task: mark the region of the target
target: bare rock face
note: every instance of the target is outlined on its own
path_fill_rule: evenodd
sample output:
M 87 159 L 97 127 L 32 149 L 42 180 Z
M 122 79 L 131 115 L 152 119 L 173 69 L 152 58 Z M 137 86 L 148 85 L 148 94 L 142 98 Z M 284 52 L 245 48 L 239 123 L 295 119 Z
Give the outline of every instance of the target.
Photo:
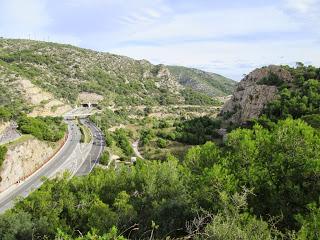
M 183 89 L 183 87 L 171 73 L 169 69 L 164 65 L 160 64 L 155 67 L 156 71 L 155 69 L 154 75 L 157 79 L 156 83 L 155 83 L 157 87 L 161 88 L 167 88 L 173 93 L 179 94 L 178 93 L 178 91 L 182 89 Z
M 54 98 L 54 96 L 50 93 L 45 91 L 39 87 L 33 84 L 30 80 L 24 79 L 20 79 L 16 81 L 17 87 L 23 97 L 26 101 L 34 106 L 33 111 L 29 115 L 33 117 L 40 116 L 59 116 L 71 110 L 71 106 L 70 106 L 59 100 Z
M 257 69 L 250 73 L 245 78 L 240 81 L 230 100 L 226 102 L 221 111 L 221 115 L 225 116 L 227 122 L 238 123 L 242 123 L 246 121 L 251 119 L 258 118 L 267 103 L 277 98 L 278 88 L 273 84 L 266 84 L 263 80 L 268 78 L 272 75 L 275 76 L 280 80 L 289 84 L 293 79 L 289 71 L 280 66 L 270 65 L 270 66 Z
M 0 170 L 0 175 L 1 179 L 0 184 L 0 193 L 6 189 L 18 181 L 23 179 L 31 174 L 43 165 L 55 152 L 62 143 L 50 143 L 38 140 L 32 137 L 32 138 L 25 141 L 9 147 L 6 156 L 5 160 Z
M 101 95 L 94 93 L 84 92 L 80 92 L 82 93 L 79 93 L 78 99 L 81 104 L 84 103 L 90 103 L 88 102 L 95 104 L 97 104 L 105 98 Z
M 161 78 L 170 78 L 171 76 L 169 69 L 167 68 L 163 65 L 159 65 L 159 69 L 156 77 Z

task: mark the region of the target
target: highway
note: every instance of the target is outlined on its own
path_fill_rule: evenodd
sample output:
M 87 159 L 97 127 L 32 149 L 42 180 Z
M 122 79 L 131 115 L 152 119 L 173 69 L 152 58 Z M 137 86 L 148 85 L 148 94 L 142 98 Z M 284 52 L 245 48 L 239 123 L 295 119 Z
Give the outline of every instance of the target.
M 75 175 L 77 176 L 86 175 L 90 173 L 95 165 L 96 164 L 97 164 L 105 146 L 105 141 L 102 133 L 92 122 L 87 119 L 80 119 L 81 123 L 86 125 L 90 130 L 93 137 L 93 145 L 89 154 L 83 163 L 81 167 L 80 167 Z
M 43 182 L 41 179 L 44 177 L 50 178 L 55 176 L 59 171 L 63 170 L 63 167 L 79 143 L 81 138 L 81 133 L 78 127 L 73 121 L 67 120 L 68 128 L 68 137 L 65 144 L 57 154 L 48 162 L 44 166 L 38 170 L 32 175 L 18 185 L 13 188 L 10 192 L 1 194 L 0 203 L 0 214 L 14 205 L 14 200 L 18 197 L 25 197 L 35 189 L 39 188 Z M 102 134 L 100 130 L 92 123 L 87 120 L 82 120 L 84 124 L 88 126 L 92 132 L 94 145 L 92 147 L 90 153 L 88 157 L 83 163 L 76 173 L 78 176 L 87 174 L 91 172 L 94 166 L 97 162 L 102 153 L 104 146 L 104 139 Z

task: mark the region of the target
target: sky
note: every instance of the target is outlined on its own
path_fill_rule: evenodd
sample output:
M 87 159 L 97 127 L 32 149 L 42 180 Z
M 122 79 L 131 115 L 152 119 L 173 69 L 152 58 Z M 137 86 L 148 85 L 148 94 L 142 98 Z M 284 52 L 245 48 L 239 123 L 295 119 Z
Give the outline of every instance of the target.
M 257 67 L 273 64 L 286 64 L 293 65 L 298 62 L 320 66 L 320 0 L 210 0 L 34 0 L 0 0 L 0 36 L 8 38 L 21 38 L 72 44 L 81 47 L 128 56 L 137 59 L 146 59 L 155 64 L 182 65 L 217 73 L 238 80 Z

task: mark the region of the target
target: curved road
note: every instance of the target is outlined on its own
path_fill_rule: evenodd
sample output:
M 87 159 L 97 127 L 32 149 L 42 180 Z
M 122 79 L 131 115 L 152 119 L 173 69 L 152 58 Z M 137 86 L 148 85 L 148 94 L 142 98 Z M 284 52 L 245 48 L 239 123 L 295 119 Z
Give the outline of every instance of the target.
M 35 189 L 39 188 L 43 182 L 41 179 L 44 176 L 48 178 L 52 177 L 64 167 L 62 166 L 66 163 L 80 141 L 81 137 L 80 131 L 76 124 L 69 120 L 67 120 L 68 127 L 69 131 L 68 137 L 65 144 L 57 154 L 48 162 L 41 168 L 19 185 L 5 195 L 0 197 L 0 213 L 12 207 L 16 198 L 20 196 L 25 197 Z M 83 123 L 87 125 L 92 132 L 94 145 L 92 147 L 90 153 L 88 157 L 83 163 L 76 173 L 76 175 L 84 175 L 90 173 L 97 162 L 102 153 L 104 145 L 104 139 L 102 134 L 100 130 L 92 123 L 86 120 L 83 120 Z
M 87 126 L 90 130 L 93 137 L 93 145 L 87 157 L 81 166 L 78 170 L 75 175 L 78 176 L 85 175 L 91 172 L 96 163 L 97 164 L 102 153 L 105 145 L 105 142 L 104 137 L 102 133 L 92 122 L 87 119 L 80 119 L 81 123 Z

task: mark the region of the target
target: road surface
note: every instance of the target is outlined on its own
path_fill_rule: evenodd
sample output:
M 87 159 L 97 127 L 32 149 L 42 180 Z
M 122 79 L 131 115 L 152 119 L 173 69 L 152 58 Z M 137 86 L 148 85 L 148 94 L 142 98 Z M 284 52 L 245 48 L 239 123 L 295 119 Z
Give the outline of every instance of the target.
M 80 119 L 81 123 L 86 125 L 90 130 L 93 137 L 93 145 L 90 152 L 80 168 L 78 170 L 76 174 L 74 175 L 78 176 L 85 175 L 91 172 L 93 168 L 99 161 L 100 156 L 103 152 L 105 146 L 105 142 L 104 137 L 102 133 L 90 120 L 86 119 Z
M 94 113 L 99 112 L 96 108 L 90 107 L 78 107 L 73 109 L 64 115 L 65 118 L 84 117 L 82 118 L 87 117 L 94 114 Z
M 75 123 L 71 121 L 67 121 L 69 132 L 68 138 L 65 144 L 53 159 L 52 159 L 41 168 L 32 175 L 9 192 L 1 195 L 0 202 L 0 214 L 14 205 L 14 201 L 18 196 L 25 197 L 35 189 L 39 188 L 43 182 L 41 179 L 44 176 L 48 178 L 55 176 L 60 170 L 63 170 L 63 167 L 68 160 L 79 143 L 81 138 L 81 134 L 79 129 Z M 96 144 L 92 148 L 89 156 L 78 170 L 76 174 L 78 175 L 82 175 L 90 173 L 97 162 L 102 153 L 104 145 L 104 139 L 101 132 L 96 128 L 94 124 L 86 120 L 83 120 L 86 125 L 90 128 L 94 136 L 93 140 Z
M 0 144 L 9 143 L 7 142 L 13 141 L 21 137 L 21 135 L 17 130 L 17 124 L 15 122 L 11 122 L 10 124 L 3 132 L 0 136 Z

